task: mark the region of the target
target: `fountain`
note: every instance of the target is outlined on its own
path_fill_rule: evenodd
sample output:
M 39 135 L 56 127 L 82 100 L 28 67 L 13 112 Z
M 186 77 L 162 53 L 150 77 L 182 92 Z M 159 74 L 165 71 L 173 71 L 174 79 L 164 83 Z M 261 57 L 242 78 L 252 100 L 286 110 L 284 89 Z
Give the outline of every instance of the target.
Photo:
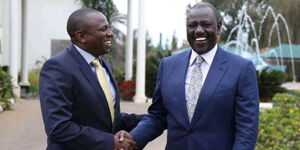
M 281 68 L 280 70 L 284 71 L 285 70 L 282 51 L 282 43 L 281 34 L 284 31 L 280 31 L 279 22 L 281 20 L 284 25 L 284 30 L 287 35 L 289 48 L 291 59 L 292 68 L 293 82 L 296 82 L 295 67 L 294 62 L 292 45 L 290 37 L 289 29 L 287 23 L 285 19 L 281 13 L 276 14 L 271 6 L 268 6 L 259 24 L 259 30 L 258 34 L 255 27 L 255 23 L 252 19 L 247 13 L 248 5 L 247 3 L 244 3 L 238 13 L 237 17 L 238 23 L 230 32 L 224 45 L 224 49 L 228 49 L 230 47 L 235 46 L 235 53 L 241 55 L 241 56 L 252 60 L 256 66 L 258 70 L 265 67 L 273 65 L 278 67 L 276 68 Z M 262 35 L 262 29 L 263 25 L 266 21 L 266 19 L 270 13 L 274 21 L 270 30 L 268 38 L 268 47 L 272 46 L 271 45 L 271 39 L 274 32 L 277 31 L 277 37 L 278 45 L 280 49 L 280 55 L 273 49 L 269 49 L 269 55 L 275 56 L 276 64 L 271 64 L 266 62 L 264 58 L 260 56 L 260 48 L 259 41 Z M 250 38 L 249 35 L 253 35 Z M 232 37 L 235 35 L 235 38 Z M 280 56 L 280 62 L 279 58 Z

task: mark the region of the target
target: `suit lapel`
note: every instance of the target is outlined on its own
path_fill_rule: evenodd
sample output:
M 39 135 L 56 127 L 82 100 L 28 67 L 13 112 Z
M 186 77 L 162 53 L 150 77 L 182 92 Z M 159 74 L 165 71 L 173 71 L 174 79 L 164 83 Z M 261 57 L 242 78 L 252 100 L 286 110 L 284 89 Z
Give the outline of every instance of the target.
M 175 114 L 175 115 L 180 117 L 177 117 L 179 121 L 180 122 L 184 123 L 184 126 L 188 126 L 189 124 L 188 114 L 187 110 L 185 92 L 185 84 L 186 74 L 189 63 L 189 59 L 191 54 L 191 49 L 190 51 L 185 53 L 183 57 L 181 57 L 180 61 L 178 61 L 174 68 L 174 72 L 176 72 L 176 79 L 174 79 L 171 81 L 178 80 L 179 80 L 178 87 L 176 88 L 176 92 L 172 94 L 176 94 L 177 95 L 173 97 L 176 99 L 177 103 L 177 106 L 178 110 L 174 112 L 179 114 Z M 179 110 L 181 111 L 178 111 Z
M 110 116 L 110 113 L 107 101 L 104 95 L 104 93 L 95 74 L 94 74 L 89 65 L 84 59 L 79 52 L 75 49 L 74 45 L 71 45 L 68 49 L 68 50 L 75 58 L 75 59 L 80 65 L 79 69 L 92 86 L 96 92 L 102 105 L 106 111 L 107 112 L 107 116 Z
M 220 48 L 218 48 L 214 59 L 208 73 L 205 81 L 201 90 L 200 95 L 198 99 L 197 105 L 192 119 L 191 126 L 192 127 L 194 126 L 201 116 L 206 108 L 206 107 L 210 100 L 210 98 L 213 93 L 218 86 L 224 74 L 227 69 L 227 58 L 224 51 Z

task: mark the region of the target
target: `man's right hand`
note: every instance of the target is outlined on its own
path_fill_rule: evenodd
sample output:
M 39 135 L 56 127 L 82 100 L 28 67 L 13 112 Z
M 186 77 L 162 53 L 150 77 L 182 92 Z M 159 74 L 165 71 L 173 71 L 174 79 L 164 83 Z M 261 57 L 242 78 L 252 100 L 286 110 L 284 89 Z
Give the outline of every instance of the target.
M 136 142 L 134 141 L 132 136 L 127 132 L 123 130 L 122 130 L 118 132 L 114 135 L 114 150 L 132 150 L 137 149 Z

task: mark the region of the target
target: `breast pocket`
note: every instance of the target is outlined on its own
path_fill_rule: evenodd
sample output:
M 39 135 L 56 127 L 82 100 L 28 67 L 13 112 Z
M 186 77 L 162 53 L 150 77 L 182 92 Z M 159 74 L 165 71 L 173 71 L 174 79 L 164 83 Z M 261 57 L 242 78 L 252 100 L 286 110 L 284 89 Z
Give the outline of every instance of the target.
M 236 84 L 232 83 L 229 83 L 227 79 L 226 81 L 221 83 L 215 91 L 211 98 L 211 101 L 217 105 L 221 105 L 225 106 L 229 104 L 233 104 L 234 102 L 235 97 L 236 93 Z

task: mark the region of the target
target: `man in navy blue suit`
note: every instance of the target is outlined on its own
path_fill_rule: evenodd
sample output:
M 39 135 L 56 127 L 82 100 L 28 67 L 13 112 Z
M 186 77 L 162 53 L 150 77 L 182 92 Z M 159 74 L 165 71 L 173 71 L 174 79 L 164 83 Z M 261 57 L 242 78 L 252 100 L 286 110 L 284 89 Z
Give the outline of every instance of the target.
M 40 78 L 40 95 L 41 107 L 45 129 L 48 137 L 47 144 L 48 142 L 47 150 L 117 150 L 121 149 L 125 150 L 135 148 L 135 143 L 130 135 L 125 130 L 129 131 L 136 125 L 143 115 L 126 114 L 120 113 L 120 100 L 116 83 L 112 74 L 111 68 L 108 62 L 101 56 L 109 52 L 113 35 L 106 18 L 103 14 L 98 11 L 91 9 L 79 9 L 71 14 L 67 23 L 67 30 L 73 44 L 68 48 L 46 61 L 41 71 Z
M 220 32 L 222 24 L 215 7 L 208 3 L 200 2 L 193 6 L 187 13 L 186 23 L 187 39 L 192 49 L 182 53 L 162 59 L 159 68 L 156 85 L 153 97 L 153 102 L 148 111 L 148 115 L 130 132 L 137 144 L 140 150 L 150 141 L 162 134 L 165 129 L 168 129 L 166 150 L 253 150 L 255 146 L 258 130 L 259 99 L 255 67 L 251 61 L 225 51 L 217 45 L 217 38 Z

